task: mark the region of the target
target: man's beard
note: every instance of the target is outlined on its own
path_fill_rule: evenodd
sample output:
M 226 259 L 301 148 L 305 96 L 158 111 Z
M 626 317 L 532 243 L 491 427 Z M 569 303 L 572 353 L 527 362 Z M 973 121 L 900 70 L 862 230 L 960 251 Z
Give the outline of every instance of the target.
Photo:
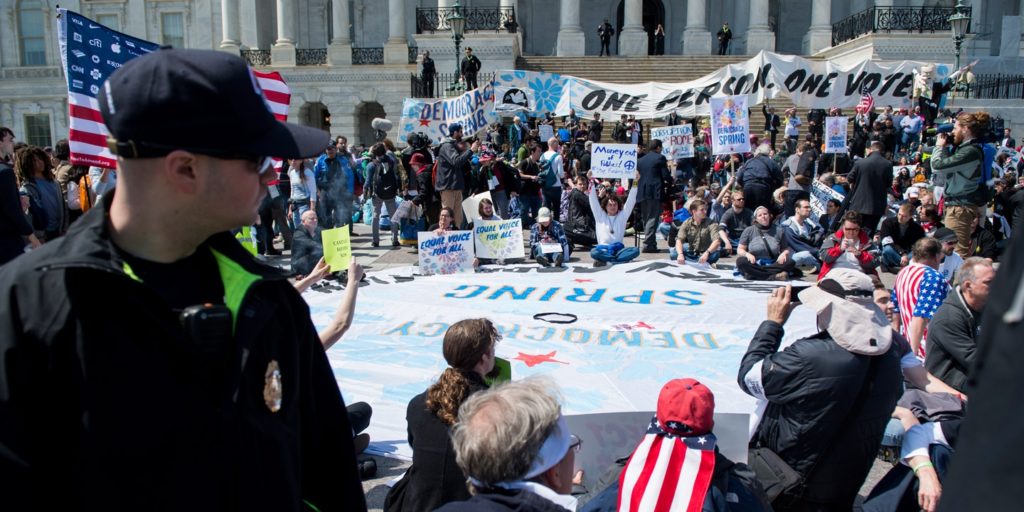
M 954 144 L 959 145 L 962 143 L 964 139 L 963 134 L 961 131 L 957 131 L 953 133 L 953 140 Z

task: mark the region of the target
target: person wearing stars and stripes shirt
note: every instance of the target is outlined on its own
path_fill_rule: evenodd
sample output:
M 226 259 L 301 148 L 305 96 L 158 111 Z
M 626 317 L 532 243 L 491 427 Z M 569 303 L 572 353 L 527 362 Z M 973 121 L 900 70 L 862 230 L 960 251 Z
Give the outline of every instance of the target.
M 919 240 L 914 244 L 912 251 L 913 257 L 911 263 L 897 274 L 892 294 L 893 304 L 900 316 L 900 332 L 908 339 L 915 354 L 923 358 L 925 354 L 928 323 L 945 299 L 948 286 L 941 273 L 937 270 L 942 247 L 936 239 L 927 237 Z

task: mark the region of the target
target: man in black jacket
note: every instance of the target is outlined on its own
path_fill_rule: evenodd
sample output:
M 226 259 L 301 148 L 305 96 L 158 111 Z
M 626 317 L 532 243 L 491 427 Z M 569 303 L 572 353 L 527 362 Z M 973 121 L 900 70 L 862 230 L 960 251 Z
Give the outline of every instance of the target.
M 772 193 L 784 183 L 782 173 L 777 163 L 769 157 L 770 149 L 767 144 L 762 144 L 755 150 L 754 157 L 746 161 L 736 174 L 736 182 L 740 187 L 746 200 L 746 208 L 754 210 L 761 206 L 768 208 L 774 215 L 782 212 L 776 206 L 772 199 Z
M 437 172 L 433 188 L 439 193 L 442 207 L 450 207 L 455 213 L 455 224 L 457 228 L 461 227 L 463 218 L 462 202 L 463 198 L 463 193 L 466 188 L 466 177 L 468 173 L 473 153 L 479 149 L 479 141 L 474 141 L 469 149 L 462 140 L 463 130 L 461 125 L 455 124 L 449 126 L 450 137 L 443 140 L 438 150 L 437 165 Z
M 900 206 L 896 216 L 885 219 L 875 237 L 876 244 L 882 246 L 882 253 L 881 257 L 883 266 L 896 273 L 910 262 L 912 248 L 915 242 L 925 236 L 924 229 L 913 218 L 914 206 L 910 203 L 905 203 Z
M 671 182 L 671 176 L 667 166 L 667 159 L 662 153 L 662 142 L 657 139 L 652 139 L 649 144 L 647 153 L 638 160 L 637 166 L 640 176 L 639 189 L 637 198 L 640 204 L 641 214 L 644 224 L 644 247 L 641 252 L 650 253 L 658 252 L 656 234 L 656 230 L 660 221 L 662 206 L 662 190 Z
M 465 50 L 465 57 L 462 61 L 460 67 L 460 71 L 463 77 L 467 91 L 473 90 L 478 87 L 477 80 L 477 75 L 482 66 L 481 62 L 473 53 L 472 48 L 468 47 Z
M 887 194 L 893 178 L 892 162 L 884 157 L 884 145 L 877 141 L 870 144 L 868 157 L 856 161 L 846 180 L 851 184 L 853 190 L 848 209 L 861 214 L 863 221 L 862 226 L 871 234 L 877 230 L 879 223 L 887 208 Z
M 850 510 L 879 448 L 886 425 L 902 391 L 900 364 L 902 352 L 885 314 L 873 304 L 873 282 L 865 274 L 847 269 L 835 269 L 815 286 L 800 292 L 801 301 L 816 312 L 820 333 L 797 341 L 780 351 L 784 325 L 793 307 L 791 287 L 776 289 L 768 300 L 768 319 L 761 324 L 741 362 L 738 377 L 741 390 L 768 403 L 751 442 L 751 447 L 770 449 L 802 477 L 801 484 L 784 492 L 773 504 L 776 510 Z
M 599 56 L 603 56 L 605 55 L 610 56 L 610 41 L 615 32 L 614 29 L 607 18 L 606 18 L 602 24 L 598 26 L 597 32 L 599 36 L 601 46 L 601 50 Z
M 971 257 L 964 262 L 957 274 L 957 285 L 952 293 L 948 294 L 945 300 L 929 323 L 928 348 L 925 361 L 928 371 L 958 391 L 966 392 L 968 378 L 975 359 L 978 338 L 980 334 L 982 313 L 988 300 L 989 290 L 995 275 L 991 260 L 979 257 Z
M 762 105 L 762 110 L 765 120 L 764 131 L 770 134 L 770 145 L 773 150 L 776 149 L 776 144 L 777 136 L 781 122 L 780 116 L 775 113 L 774 107 L 768 107 L 766 103 Z
M 346 510 L 366 510 L 345 406 L 306 305 L 282 272 L 257 262 L 228 231 L 253 222 L 274 173 L 267 153 L 288 159 L 314 156 L 330 142 L 328 133 L 275 120 L 242 58 L 213 50 L 163 49 L 130 60 L 108 78 L 98 104 L 118 166 L 118 188 L 76 222 L 68 234 L 0 269 L 0 419 L 0 477 L 4 510 Z

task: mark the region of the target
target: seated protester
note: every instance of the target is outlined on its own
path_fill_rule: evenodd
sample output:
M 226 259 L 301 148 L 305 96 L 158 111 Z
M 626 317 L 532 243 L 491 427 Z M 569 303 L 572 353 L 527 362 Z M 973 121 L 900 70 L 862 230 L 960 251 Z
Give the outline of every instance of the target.
M 670 250 L 670 258 L 675 259 L 681 264 L 687 262 L 703 264 L 713 264 L 717 262 L 720 256 L 719 248 L 722 243 L 719 233 L 719 226 L 707 218 L 707 210 L 706 203 L 702 200 L 698 199 L 691 202 L 689 206 L 690 218 L 683 222 L 679 228 L 675 243 L 675 247 Z
M 538 213 L 535 224 L 531 227 L 530 240 L 530 247 L 531 255 L 542 267 L 563 266 L 570 256 L 570 245 L 560 223 L 552 218 L 552 211 L 543 206 Z M 549 250 L 544 247 L 549 245 L 552 246 L 557 245 L 559 250 Z
M 881 263 L 885 271 L 896 272 L 910 262 L 912 248 L 915 242 L 926 235 L 923 228 L 913 218 L 913 205 L 905 203 L 900 206 L 896 216 L 887 218 L 882 222 L 880 230 L 876 235 L 876 242 L 882 246 Z
M 306 210 L 301 216 L 301 225 L 297 227 L 293 235 L 291 254 L 291 269 L 294 275 L 307 276 L 311 274 L 319 261 L 324 256 L 321 234 L 318 224 L 318 218 L 315 210 Z
M 914 243 L 911 262 L 898 273 L 893 285 L 893 303 L 896 310 L 900 315 L 900 331 L 909 341 L 916 355 L 925 358 L 929 322 L 946 297 L 949 286 L 938 271 L 939 261 L 942 251 L 942 243 L 931 237 L 925 237 Z
M 731 198 L 732 207 L 723 213 L 721 218 L 720 225 L 723 230 L 730 241 L 731 249 L 734 250 L 738 247 L 740 237 L 745 230 L 753 224 L 754 220 L 753 210 L 745 208 L 745 199 L 742 192 L 738 191 L 731 192 L 732 200 Z
M 588 197 L 591 210 L 595 218 L 596 237 L 598 244 L 591 251 L 595 267 L 603 266 L 609 263 L 624 263 L 635 259 L 639 254 L 639 249 L 635 247 L 624 247 L 623 240 L 626 230 L 626 224 L 636 202 L 638 188 L 634 185 L 630 190 L 624 206 L 620 196 L 609 190 L 599 202 L 596 187 L 592 187 Z M 635 178 L 639 180 L 639 172 Z
M 800 271 L 795 268 L 795 264 L 791 257 L 791 250 L 788 246 L 783 236 L 783 230 L 776 225 L 771 223 L 771 215 L 767 207 L 760 206 L 754 211 L 754 224 L 746 229 L 740 237 L 737 253 L 736 268 L 747 280 L 777 280 L 781 281 L 802 275 Z
M 428 227 L 427 231 L 433 232 L 438 235 L 446 231 L 458 230 L 454 223 L 454 212 L 451 207 L 442 207 L 439 213 L 439 222 Z
M 581 450 L 581 440 L 571 433 L 555 396 L 557 388 L 552 381 L 543 377 L 531 377 L 523 380 L 513 381 L 470 396 L 459 409 L 458 421 L 452 428 L 451 437 L 458 464 L 469 481 L 472 497 L 465 501 L 446 504 L 436 511 L 443 512 L 515 511 L 520 512 L 576 511 L 576 500 L 571 494 L 576 451 Z
M 924 230 L 927 236 L 933 236 L 936 230 L 944 227 L 942 219 L 938 212 L 938 206 L 934 204 L 923 204 L 918 207 L 918 221 Z
M 713 222 L 720 223 L 725 212 L 731 208 L 732 204 L 732 195 L 728 189 L 723 187 L 717 182 L 712 182 L 709 188 L 711 197 L 711 201 L 709 207 L 709 217 Z
M 460 406 L 475 393 L 488 389 L 484 379 L 494 369 L 495 349 L 501 338 L 490 319 L 464 319 L 450 326 L 444 336 L 442 351 L 448 366 L 435 383 L 410 401 L 407 409 L 408 437 L 413 453 L 412 464 L 401 480 L 392 487 L 385 498 L 383 510 L 387 512 L 432 510 L 447 503 L 469 499 L 470 495 L 466 487 L 466 478 L 456 461 L 456 453 L 450 437 L 450 430 L 457 420 Z
M 980 223 L 981 216 L 975 216 L 972 222 L 972 232 L 969 249 L 971 256 L 993 259 L 997 259 L 998 253 L 998 242 L 996 236 L 991 230 Z
M 570 244 L 579 245 L 589 247 L 596 244 L 595 218 L 590 208 L 588 197 L 588 179 L 584 176 L 576 176 L 573 182 L 573 186 L 569 196 L 567 207 L 567 221 L 563 227 Z
M 957 271 L 965 261 L 959 254 L 955 252 L 957 240 L 957 236 L 953 230 L 948 228 L 943 227 L 936 230 L 933 237 L 942 244 L 942 252 L 940 255 L 940 262 L 938 270 L 946 282 L 951 285 L 953 282 Z
M 672 379 L 660 390 L 656 411 L 643 438 L 630 457 L 619 460 L 601 480 L 614 478 L 609 485 L 581 507 L 579 512 L 608 512 L 640 510 L 692 510 L 752 512 L 771 510 L 764 492 L 751 469 L 746 464 L 733 462 L 719 452 L 714 432 L 714 396 L 708 387 L 693 379 Z M 684 462 L 692 457 L 700 462 L 692 466 L 685 464 L 691 471 L 683 470 Z M 660 505 L 647 507 L 640 505 L 648 502 Z M 665 452 L 666 445 L 671 445 L 669 452 Z
M 796 341 L 780 350 L 785 325 L 794 306 L 792 288 L 788 286 L 774 290 L 768 300 L 767 319 L 761 324 L 740 364 L 738 378 L 740 389 L 767 404 L 751 440 L 753 467 L 763 481 L 779 481 L 769 464 L 756 462 L 771 459 L 770 451 L 801 478 L 795 483 L 778 491 L 772 502 L 776 510 L 850 510 L 878 452 L 886 425 L 903 389 L 900 372 L 901 350 L 893 340 L 892 326 L 872 301 L 874 285 L 868 275 L 847 269 L 836 269 L 815 286 L 803 290 L 799 296 L 801 303 L 815 311 L 819 333 Z
M 830 233 L 832 228 L 831 227 L 837 219 L 838 213 L 841 207 L 840 201 L 833 198 L 831 198 L 826 201 L 826 211 L 817 220 L 818 225 L 822 228 L 825 233 Z
M 832 268 L 845 268 L 859 271 L 872 276 L 878 276 L 875 268 L 879 264 L 870 250 L 871 246 L 869 237 L 865 231 L 861 229 L 861 217 L 858 213 L 849 211 L 844 214 L 841 229 L 825 239 L 819 252 L 819 256 L 823 263 L 818 279 L 823 279 Z
M 970 257 L 963 264 L 957 274 L 957 285 L 934 314 L 928 325 L 928 349 L 925 356 L 925 365 L 930 372 L 955 389 L 962 392 L 966 390 L 968 378 L 975 359 L 981 324 L 981 316 L 987 301 L 990 286 L 995 274 L 991 260 L 978 257 Z
M 809 199 L 800 198 L 794 201 L 794 215 L 782 222 L 783 235 L 787 245 L 793 252 L 793 261 L 799 268 L 812 268 L 815 273 L 821 268 L 821 262 L 818 258 L 818 252 L 823 239 L 824 230 L 810 219 L 811 211 Z
M 488 221 L 498 221 L 503 220 L 500 216 L 495 213 L 494 204 L 491 199 L 483 198 L 478 204 L 478 219 Z M 473 266 L 477 267 L 480 265 L 488 265 L 496 263 L 500 265 L 504 264 L 504 259 L 474 258 Z M 475 222 L 471 222 L 468 229 L 472 231 L 474 227 Z

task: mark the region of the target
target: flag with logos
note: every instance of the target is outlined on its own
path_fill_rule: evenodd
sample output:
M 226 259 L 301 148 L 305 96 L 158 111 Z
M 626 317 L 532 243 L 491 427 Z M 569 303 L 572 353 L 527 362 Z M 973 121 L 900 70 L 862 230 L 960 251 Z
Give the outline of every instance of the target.
M 159 45 L 114 30 L 67 9 L 58 9 L 58 39 L 60 44 L 62 64 L 68 87 L 70 162 L 76 165 L 116 168 L 116 156 L 108 149 L 106 140 L 109 134 L 102 119 L 97 98 L 107 78 L 127 61 L 159 49 Z M 278 72 L 266 73 L 254 71 L 268 108 L 278 120 L 286 121 L 290 99 L 290 90 Z M 281 167 L 280 160 L 275 160 L 275 167 Z

